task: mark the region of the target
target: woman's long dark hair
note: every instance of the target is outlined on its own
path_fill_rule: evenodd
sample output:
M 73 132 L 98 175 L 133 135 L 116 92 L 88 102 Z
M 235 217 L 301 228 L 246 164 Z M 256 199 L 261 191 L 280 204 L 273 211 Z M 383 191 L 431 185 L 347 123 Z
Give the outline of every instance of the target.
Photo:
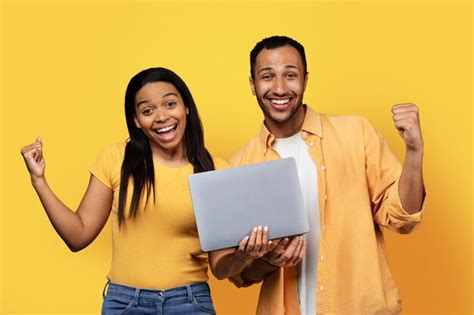
M 130 177 L 132 177 L 133 183 L 133 192 L 129 212 L 129 218 L 136 216 L 138 204 L 144 188 L 146 192 L 146 204 L 148 201 L 151 193 L 153 190 L 153 198 L 155 202 L 154 190 L 155 184 L 155 178 L 152 153 L 149 140 L 142 130 L 136 126 L 134 119 L 136 115 L 135 106 L 135 97 L 137 93 L 144 85 L 154 82 L 167 82 L 173 84 L 179 92 L 189 113 L 187 116 L 184 137 L 186 149 L 187 159 L 193 166 L 194 173 L 204 172 L 215 169 L 214 164 L 210 154 L 204 144 L 204 138 L 202 124 L 194 101 L 190 91 L 182 79 L 172 71 L 165 68 L 158 67 L 144 70 L 134 76 L 130 81 L 127 87 L 125 98 L 125 111 L 127 126 L 129 133 L 130 139 L 126 145 L 124 158 L 121 169 L 118 211 L 119 226 L 123 223 L 125 219 L 124 209 L 126 204 L 127 190 Z

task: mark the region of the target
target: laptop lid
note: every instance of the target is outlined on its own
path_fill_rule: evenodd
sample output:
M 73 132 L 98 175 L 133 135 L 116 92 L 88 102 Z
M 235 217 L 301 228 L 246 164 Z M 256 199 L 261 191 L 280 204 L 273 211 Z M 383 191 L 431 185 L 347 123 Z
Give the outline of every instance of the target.
M 202 251 L 206 252 L 219 249 L 237 246 L 244 237 L 250 234 L 253 227 L 261 225 L 269 227 L 269 237 L 272 239 L 307 233 L 309 229 L 306 211 L 303 205 L 302 195 L 294 158 L 285 158 L 278 160 L 270 161 L 232 168 L 199 173 L 188 176 L 191 194 Z

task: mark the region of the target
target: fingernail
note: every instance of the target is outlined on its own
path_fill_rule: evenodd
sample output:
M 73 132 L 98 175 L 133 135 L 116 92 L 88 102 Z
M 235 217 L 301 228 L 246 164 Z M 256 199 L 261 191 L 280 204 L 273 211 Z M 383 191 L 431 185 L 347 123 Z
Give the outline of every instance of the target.
M 271 245 L 272 243 L 272 241 L 270 239 L 268 242 L 268 245 Z
M 268 226 L 264 226 L 264 231 L 268 231 Z
M 257 231 L 257 228 L 255 226 L 252 231 L 255 232 Z
M 261 231 L 262 230 L 262 226 L 260 226 L 262 225 L 258 226 L 258 230 Z

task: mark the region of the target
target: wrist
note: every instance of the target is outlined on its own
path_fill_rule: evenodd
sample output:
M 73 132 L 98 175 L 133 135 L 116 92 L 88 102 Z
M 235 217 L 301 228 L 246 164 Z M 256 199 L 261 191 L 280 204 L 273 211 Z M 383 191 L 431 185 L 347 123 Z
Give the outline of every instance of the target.
M 44 175 L 40 176 L 31 176 L 31 182 L 33 186 L 33 187 L 37 188 L 42 186 L 46 184 L 46 180 L 44 176 Z
M 405 157 L 405 161 L 410 161 L 411 163 L 415 162 L 417 163 L 422 161 L 423 159 L 423 147 L 415 149 L 407 147 Z
M 264 256 L 261 258 L 263 262 L 267 264 L 267 265 L 272 267 L 275 268 L 280 268 L 280 266 L 274 264 L 270 261 L 268 257 Z
M 253 260 L 253 258 L 238 251 L 233 255 L 234 262 L 235 261 L 239 263 L 246 264 L 247 264 Z
M 418 155 L 422 155 L 423 153 L 424 145 L 422 141 L 420 143 L 416 144 L 412 144 L 410 145 L 406 144 L 406 153 L 409 154 Z

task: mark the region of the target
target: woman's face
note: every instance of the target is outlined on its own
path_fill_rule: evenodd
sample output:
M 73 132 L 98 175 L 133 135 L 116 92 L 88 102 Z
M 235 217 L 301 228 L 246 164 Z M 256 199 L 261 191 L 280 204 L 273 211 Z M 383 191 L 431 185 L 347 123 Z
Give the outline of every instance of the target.
M 153 155 L 157 154 L 174 155 L 182 155 L 178 157 L 183 157 L 184 151 L 184 135 L 186 124 L 187 109 L 180 94 L 173 84 L 166 82 L 152 82 L 145 85 L 136 93 L 135 100 L 135 122 L 138 128 L 141 128 L 144 133 L 149 139 Z

